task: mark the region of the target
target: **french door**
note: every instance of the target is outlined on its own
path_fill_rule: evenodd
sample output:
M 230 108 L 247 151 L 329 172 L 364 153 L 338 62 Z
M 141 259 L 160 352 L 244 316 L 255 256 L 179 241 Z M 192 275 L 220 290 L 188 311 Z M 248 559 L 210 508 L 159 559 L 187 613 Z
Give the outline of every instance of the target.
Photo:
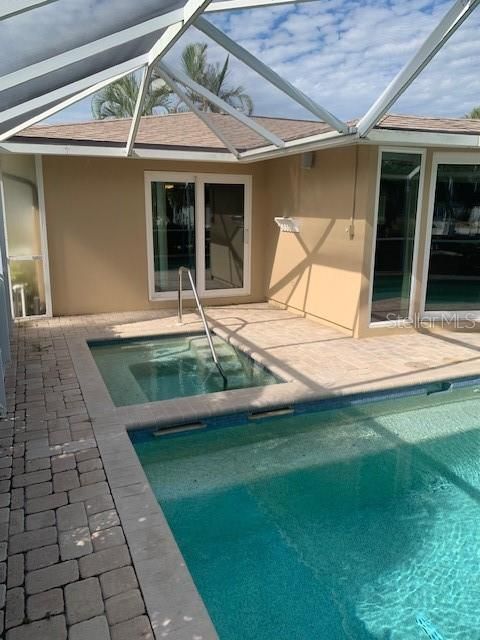
M 145 185 L 149 294 L 151 300 L 174 297 L 178 286 L 178 268 L 183 265 L 191 269 L 200 296 L 208 297 L 247 295 L 250 291 L 250 249 L 249 234 L 251 215 L 251 176 L 216 174 L 198 174 L 155 172 L 146 172 Z M 184 288 L 189 289 L 189 283 L 185 279 Z

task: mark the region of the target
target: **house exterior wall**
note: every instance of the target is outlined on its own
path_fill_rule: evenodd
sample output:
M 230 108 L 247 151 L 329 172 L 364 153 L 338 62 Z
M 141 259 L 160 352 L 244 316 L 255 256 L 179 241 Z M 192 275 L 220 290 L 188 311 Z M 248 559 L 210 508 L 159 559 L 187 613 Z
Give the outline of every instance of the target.
M 349 146 L 315 152 L 312 169 L 303 169 L 299 155 L 269 161 L 267 168 L 271 217 L 269 221 L 266 278 L 267 297 L 270 301 L 333 324 L 351 334 L 357 334 L 361 319 L 360 296 L 364 284 L 366 239 L 373 214 L 377 150 L 371 146 Z M 273 222 L 273 216 L 292 216 L 299 224 L 299 234 L 280 232 Z
M 251 292 L 249 296 L 236 297 L 208 298 L 208 304 L 224 304 L 265 300 L 264 282 L 266 227 L 265 222 L 268 200 L 264 164 L 239 165 L 210 163 L 192 163 L 85 157 L 45 156 L 43 162 L 45 200 L 53 309 L 54 315 L 59 315 L 152 309 L 175 305 L 175 301 L 149 301 L 144 176 L 146 171 L 225 173 L 252 175 L 253 182 L 251 245 Z
M 247 174 L 252 176 L 253 184 L 251 239 L 251 295 L 209 298 L 208 304 L 268 301 L 331 324 L 354 336 L 361 337 L 406 329 L 392 326 L 370 326 L 369 315 L 371 268 L 374 252 L 376 193 L 380 147 L 375 144 L 334 148 L 316 152 L 311 169 L 303 168 L 300 154 L 249 165 L 147 161 L 127 159 L 44 157 L 43 165 L 53 304 L 53 311 L 56 315 L 157 308 L 174 305 L 175 301 L 149 301 L 144 183 L 145 171 Z M 420 213 L 418 251 L 412 273 L 417 283 L 413 308 L 415 313 L 421 312 L 429 203 L 433 154 L 450 150 L 440 148 L 425 150 L 425 171 Z M 274 221 L 274 216 L 292 216 L 299 224 L 299 234 L 280 232 Z M 403 147 L 406 153 L 416 152 L 410 147 Z

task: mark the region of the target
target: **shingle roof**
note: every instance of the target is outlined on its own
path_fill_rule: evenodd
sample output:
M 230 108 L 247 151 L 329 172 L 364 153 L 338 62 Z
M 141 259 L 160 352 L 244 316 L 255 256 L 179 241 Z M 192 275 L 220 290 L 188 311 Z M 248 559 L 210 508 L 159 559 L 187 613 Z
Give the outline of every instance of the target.
M 136 146 L 153 146 L 218 150 L 226 151 L 223 143 L 196 115 L 189 112 L 159 116 L 148 116 L 141 119 L 136 141 Z M 35 137 L 43 140 L 87 142 L 126 144 L 131 122 L 130 118 L 99 120 L 80 123 L 44 125 L 32 126 L 22 132 L 12 140 Z M 264 139 L 229 115 L 210 113 L 208 117 L 240 151 L 268 145 Z M 287 141 L 329 131 L 330 127 L 324 123 L 308 121 L 274 118 L 252 117 L 255 121 L 260 122 L 271 131 Z
M 387 129 L 406 130 L 427 132 L 448 133 L 480 135 L 480 120 L 476 119 L 458 118 L 424 117 L 418 116 L 386 115 L 379 123 L 377 128 Z
M 146 147 L 221 151 L 227 151 L 219 138 L 192 112 L 142 117 L 135 145 Z M 119 145 L 126 145 L 131 122 L 130 117 L 121 119 L 99 120 L 68 124 L 35 125 L 21 132 L 12 141 L 35 138 L 43 142 L 83 144 L 89 143 Z M 376 127 L 380 129 L 387 129 L 432 132 L 475 134 L 480 135 L 480 120 L 458 119 L 393 115 L 386 115 Z M 265 127 L 285 140 L 290 141 L 331 131 L 329 126 L 320 122 L 275 118 L 253 117 L 257 122 L 261 122 Z M 212 113 L 207 115 L 239 151 L 258 148 L 267 144 L 265 140 L 229 115 Z

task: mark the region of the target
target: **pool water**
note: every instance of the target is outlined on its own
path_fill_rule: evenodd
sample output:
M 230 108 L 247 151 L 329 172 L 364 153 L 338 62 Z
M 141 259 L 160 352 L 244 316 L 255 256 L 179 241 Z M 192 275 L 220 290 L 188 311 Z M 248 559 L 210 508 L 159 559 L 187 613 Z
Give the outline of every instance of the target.
M 89 344 L 91 352 L 116 407 L 181 397 L 199 395 L 225 390 L 224 382 L 213 361 L 205 335 L 191 334 L 172 337 L 94 342 Z M 281 381 L 263 367 L 248 356 L 217 336 L 212 336 L 219 361 L 227 377 L 227 390 L 276 384 Z
M 474 640 L 480 638 L 480 400 L 477 387 L 455 391 L 250 422 L 245 419 L 227 427 L 156 438 L 144 432 L 131 436 L 140 460 L 180 548 L 221 640 L 343 640 L 429 640 Z

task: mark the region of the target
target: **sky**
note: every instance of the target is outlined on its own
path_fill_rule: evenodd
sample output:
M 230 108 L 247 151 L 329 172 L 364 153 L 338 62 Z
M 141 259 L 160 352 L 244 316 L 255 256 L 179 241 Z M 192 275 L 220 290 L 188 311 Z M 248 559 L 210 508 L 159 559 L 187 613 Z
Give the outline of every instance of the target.
M 316 101 L 344 120 L 361 116 L 414 53 L 442 16 L 453 5 L 451 0 L 315 0 L 297 5 L 208 14 L 208 18 L 228 35 Z M 390 110 L 394 113 L 462 117 L 480 102 L 480 81 L 478 77 L 480 9 L 477 9 L 397 103 Z M 242 84 L 254 101 L 256 114 L 303 118 L 304 112 L 244 65 L 232 59 L 230 77 L 231 84 Z M 90 98 L 56 115 L 55 122 L 90 119 Z M 208 40 L 192 27 L 168 55 L 169 64 L 176 66 L 185 43 Z M 208 55 L 212 61 L 223 61 L 226 53 L 211 42 Z

